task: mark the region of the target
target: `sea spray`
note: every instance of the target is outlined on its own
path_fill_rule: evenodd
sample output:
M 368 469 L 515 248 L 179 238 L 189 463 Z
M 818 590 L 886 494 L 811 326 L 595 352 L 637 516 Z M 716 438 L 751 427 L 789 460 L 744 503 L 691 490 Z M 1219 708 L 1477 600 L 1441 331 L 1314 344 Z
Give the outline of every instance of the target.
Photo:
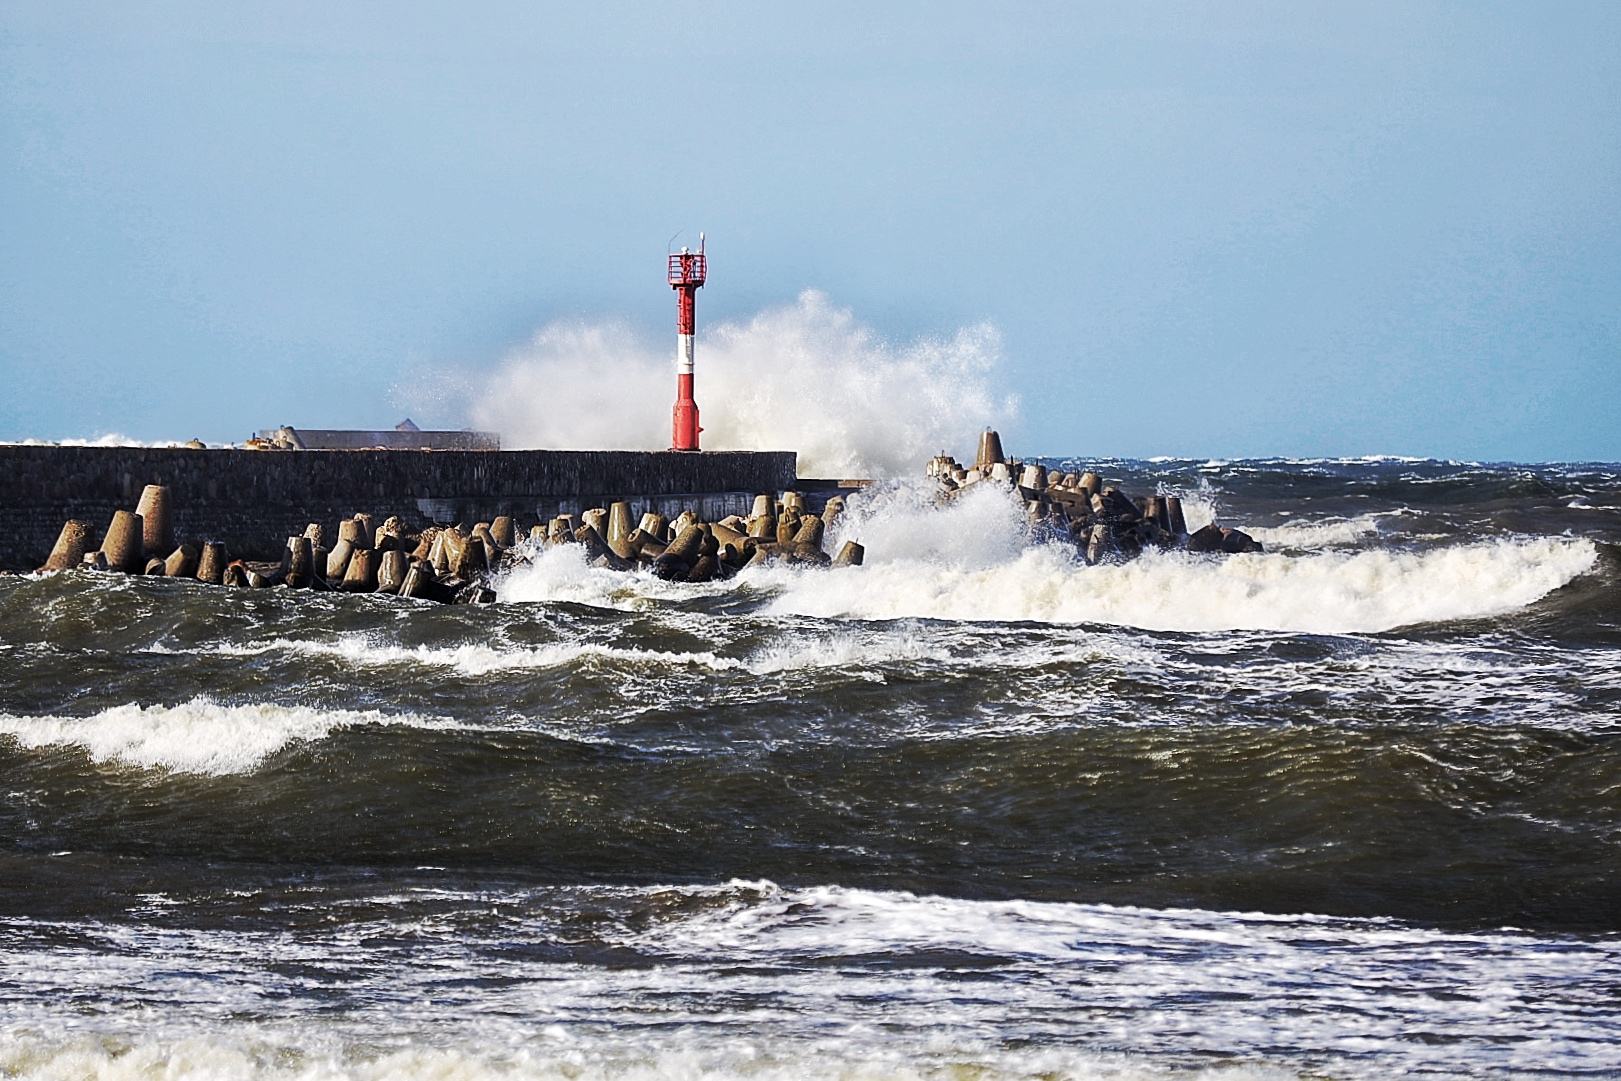
M 32 438 L 14 440 L 0 439 L 0 446 L 22 446 L 26 447 L 43 446 L 101 448 L 177 448 L 189 446 L 187 442 L 176 440 L 161 440 L 149 441 L 141 440 L 116 432 L 110 432 L 91 437 L 71 437 L 53 440 Z
M 983 425 L 1006 422 L 1016 413 L 1017 401 L 1000 388 L 1001 342 L 994 328 L 984 324 L 965 327 L 949 337 L 920 339 L 905 345 L 891 345 L 819 291 L 803 292 L 795 303 L 699 332 L 697 382 L 706 449 L 796 450 L 801 476 L 866 477 L 912 473 L 943 447 L 971 444 Z M 670 350 L 639 338 L 623 325 L 562 322 L 543 327 L 529 344 L 513 352 L 474 394 L 470 412 L 477 427 L 500 431 L 506 447 L 666 449 L 674 384 Z

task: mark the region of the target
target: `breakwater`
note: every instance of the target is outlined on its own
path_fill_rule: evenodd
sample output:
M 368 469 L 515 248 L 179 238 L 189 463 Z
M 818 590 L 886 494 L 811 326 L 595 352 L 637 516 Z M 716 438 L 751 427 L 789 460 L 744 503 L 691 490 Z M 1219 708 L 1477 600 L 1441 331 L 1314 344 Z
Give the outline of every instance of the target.
M 533 562 L 546 547 L 578 543 L 589 566 L 619 570 L 648 569 L 665 580 L 699 583 L 732 576 L 746 564 L 786 563 L 854 566 L 863 563 L 864 546 L 849 539 L 834 560 L 823 550 L 824 528 L 843 512 L 843 496 L 828 497 L 820 514 L 811 514 L 803 493 L 788 490 L 779 502 L 768 493 L 756 496 L 750 518 L 735 514 L 712 524 L 688 507 L 673 523 L 658 513 L 645 513 L 636 526 L 628 501 L 586 511 L 581 525 L 567 512 L 524 532 L 510 515 L 473 525 L 429 526 L 417 533 L 395 515 L 378 525 L 368 513 L 339 522 L 333 548 L 325 523 L 311 522 L 302 534 L 289 535 L 278 562 L 235 558 L 220 540 L 177 543 L 169 489 L 148 484 L 135 511 L 116 510 L 98 548 L 92 548 L 93 526 L 80 518 L 66 521 L 41 572 L 85 569 L 198 580 L 209 585 L 259 588 L 280 585 L 290 588 L 390 594 L 449 603 L 490 603 L 496 599 L 493 576 Z
M 0 446 L 0 569 L 31 570 L 45 561 L 66 519 L 82 519 L 102 530 L 117 510 L 132 507 L 147 484 L 169 489 L 177 534 L 223 541 L 233 554 L 256 559 L 278 559 L 286 536 L 301 533 L 309 522 L 334 522 L 359 514 L 398 516 L 411 529 L 501 517 L 543 520 L 628 498 L 638 513 L 665 513 L 667 506 L 691 506 L 713 520 L 750 509 L 755 494 L 795 487 L 796 455 L 792 452 L 503 451 L 499 452 L 325 451 L 282 452 L 141 448 Z
M 1183 548 L 1191 552 L 1232 554 L 1262 551 L 1265 546 L 1247 533 L 1211 522 L 1189 533 L 1180 496 L 1166 495 L 1131 496 L 1114 486 L 1105 486 L 1099 474 L 1090 470 L 1069 472 L 1004 456 L 998 432 L 987 429 L 981 436 L 974 466 L 966 469 L 950 455 L 940 455 L 930 460 L 925 473 L 939 485 L 942 502 L 957 498 L 981 485 L 998 485 L 1015 491 L 1034 534 L 1047 539 L 1070 539 L 1085 562 L 1094 565 L 1106 559 L 1132 559 L 1148 550 Z

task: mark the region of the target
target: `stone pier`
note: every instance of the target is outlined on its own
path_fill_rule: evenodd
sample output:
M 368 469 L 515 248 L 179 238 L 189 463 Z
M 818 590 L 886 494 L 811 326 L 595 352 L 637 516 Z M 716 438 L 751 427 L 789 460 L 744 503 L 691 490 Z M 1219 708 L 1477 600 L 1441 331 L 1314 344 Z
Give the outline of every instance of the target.
M 45 563 L 64 521 L 75 518 L 89 522 L 97 539 L 117 509 L 132 510 L 147 484 L 164 485 L 172 493 L 174 534 L 188 539 L 224 541 L 233 555 L 253 559 L 279 559 L 281 545 L 311 522 L 333 523 L 352 514 L 398 515 L 412 527 L 489 521 L 506 514 L 527 523 L 546 520 L 560 511 L 629 500 L 633 507 L 660 510 L 680 503 L 717 513 L 746 513 L 754 495 L 796 486 L 795 452 L 493 451 L 273 451 L 33 446 L 0 446 L 0 570 L 31 570 Z

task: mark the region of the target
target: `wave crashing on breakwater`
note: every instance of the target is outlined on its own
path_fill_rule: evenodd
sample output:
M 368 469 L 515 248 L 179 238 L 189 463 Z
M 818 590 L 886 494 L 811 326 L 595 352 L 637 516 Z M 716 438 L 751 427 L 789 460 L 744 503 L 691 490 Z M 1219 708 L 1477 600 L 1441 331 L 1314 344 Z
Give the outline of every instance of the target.
M 1041 543 L 1033 537 L 1017 500 L 1006 490 L 985 485 L 940 508 L 926 488 L 898 484 L 856 497 L 830 532 L 829 549 L 856 538 L 866 547 L 865 566 L 826 575 L 788 567 L 746 568 L 734 587 L 769 597 L 764 612 L 833 618 L 882 619 L 916 618 L 1109 624 L 1163 630 L 1270 630 L 1327 633 L 1374 632 L 1433 622 L 1490 617 L 1523 608 L 1593 568 L 1598 552 L 1590 540 L 1562 537 L 1501 537 L 1405 550 L 1337 545 L 1378 536 L 1368 525 L 1282 526 L 1269 532 L 1308 549 L 1220 557 L 1178 552 L 1152 553 L 1128 563 L 1085 566 L 1069 543 Z M 505 579 L 497 593 L 504 601 L 566 601 L 629 609 L 682 595 L 682 588 L 590 569 L 573 549 L 547 552 L 536 566 L 520 568 Z
M 804 292 L 793 305 L 763 311 L 747 321 L 722 323 L 700 335 L 698 390 L 706 449 L 797 450 L 801 476 L 868 477 L 911 473 L 942 446 L 970 443 L 982 425 L 1007 421 L 1017 410 L 1017 401 L 996 389 L 993 377 L 1001 363 L 1000 339 L 989 325 L 969 326 L 946 338 L 925 338 L 900 347 L 886 342 L 819 291 Z M 500 431 L 508 447 L 666 449 L 670 422 L 671 346 L 645 343 L 622 326 L 562 322 L 544 328 L 472 391 L 471 415 L 476 425 Z

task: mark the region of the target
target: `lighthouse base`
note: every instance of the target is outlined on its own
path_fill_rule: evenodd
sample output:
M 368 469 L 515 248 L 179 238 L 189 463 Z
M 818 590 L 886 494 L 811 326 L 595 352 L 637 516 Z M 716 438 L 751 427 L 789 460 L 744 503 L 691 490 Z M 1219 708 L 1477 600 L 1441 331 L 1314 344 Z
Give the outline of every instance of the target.
M 672 450 L 687 451 L 696 451 L 700 449 L 699 437 L 702 430 L 699 421 L 699 410 L 693 396 L 693 376 L 689 373 L 678 374 L 678 397 L 673 410 L 673 421 Z

